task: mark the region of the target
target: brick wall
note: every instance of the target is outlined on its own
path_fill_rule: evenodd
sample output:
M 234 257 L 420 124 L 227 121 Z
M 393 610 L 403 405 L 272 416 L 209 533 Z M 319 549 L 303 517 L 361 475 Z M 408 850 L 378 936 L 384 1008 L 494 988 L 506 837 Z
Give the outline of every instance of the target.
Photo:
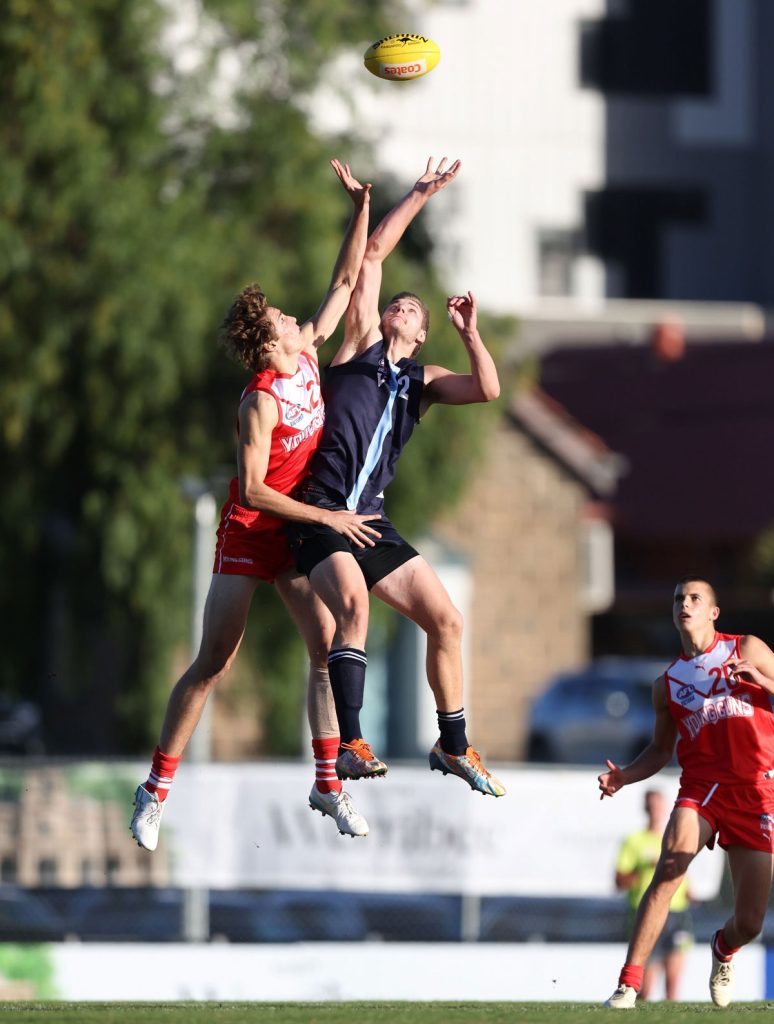
M 489 442 L 488 449 L 465 497 L 450 515 L 433 526 L 440 539 L 466 555 L 473 575 L 472 609 L 465 627 L 469 653 L 470 674 L 465 683 L 465 704 L 477 746 L 491 758 L 518 760 L 524 756 L 526 717 L 531 698 L 554 672 L 583 664 L 590 654 L 589 618 L 579 609 L 579 583 L 578 532 L 587 498 L 586 490 L 550 456 L 539 449 L 521 429 L 504 420 Z

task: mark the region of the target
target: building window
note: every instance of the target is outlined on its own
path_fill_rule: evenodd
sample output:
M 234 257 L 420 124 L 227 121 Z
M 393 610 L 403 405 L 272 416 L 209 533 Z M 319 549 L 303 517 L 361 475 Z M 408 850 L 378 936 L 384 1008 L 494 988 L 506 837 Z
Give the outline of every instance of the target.
M 0 861 L 0 881 L 11 884 L 15 883 L 17 879 L 17 862 L 15 857 L 11 856 L 4 856 Z
M 115 856 L 108 856 L 105 863 L 106 881 L 106 885 L 116 885 L 119 881 L 121 862 L 119 858 Z
M 608 521 L 602 518 L 590 518 L 581 523 L 579 542 L 580 580 L 580 607 L 587 614 L 599 613 L 608 609 L 613 602 L 615 595 L 614 536 L 612 527 Z
M 653 299 L 665 298 L 667 286 L 663 253 L 663 234 L 675 224 L 699 227 L 708 222 L 709 204 L 705 189 L 682 187 L 668 188 L 633 184 L 629 186 L 612 185 L 600 191 L 587 193 L 585 203 L 585 244 L 589 251 L 607 264 L 614 264 L 621 272 L 620 296 L 628 298 Z
M 39 861 L 38 871 L 39 881 L 40 885 L 56 885 L 58 878 L 58 865 L 56 860 L 52 858 L 44 858 Z
M 574 262 L 578 254 L 578 234 L 575 230 L 541 228 L 538 232 L 537 246 L 538 250 L 538 295 L 546 297 L 566 297 L 574 294 L 573 279 Z
M 582 23 L 580 43 L 580 78 L 582 85 L 606 92 L 643 96 L 709 96 L 713 87 L 712 49 L 713 25 L 711 0 L 631 0 L 606 18 Z

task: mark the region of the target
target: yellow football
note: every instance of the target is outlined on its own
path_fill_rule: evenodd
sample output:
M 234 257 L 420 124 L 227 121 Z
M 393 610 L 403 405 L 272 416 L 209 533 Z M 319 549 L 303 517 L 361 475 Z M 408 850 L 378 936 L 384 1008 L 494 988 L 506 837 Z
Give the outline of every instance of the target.
M 424 36 L 411 33 L 404 33 L 386 37 L 372 44 L 364 54 L 364 66 L 374 75 L 382 79 L 402 81 L 415 79 L 423 76 L 435 68 L 440 60 L 440 49 L 436 43 Z

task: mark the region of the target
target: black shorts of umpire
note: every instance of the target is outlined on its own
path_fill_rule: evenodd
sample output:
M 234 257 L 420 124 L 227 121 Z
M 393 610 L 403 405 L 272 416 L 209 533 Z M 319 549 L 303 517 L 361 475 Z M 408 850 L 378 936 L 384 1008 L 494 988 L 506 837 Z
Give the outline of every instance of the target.
M 373 546 L 358 547 L 336 531 L 321 524 L 291 522 L 287 524 L 290 545 L 298 571 L 308 577 L 316 566 L 338 550 L 351 553 L 359 564 L 369 590 L 401 565 L 418 555 L 417 551 L 403 539 L 386 516 L 375 514 L 375 519 L 366 523 L 382 535 Z M 305 503 L 333 510 L 340 510 L 346 507 L 339 497 L 314 486 L 307 486 L 297 498 Z

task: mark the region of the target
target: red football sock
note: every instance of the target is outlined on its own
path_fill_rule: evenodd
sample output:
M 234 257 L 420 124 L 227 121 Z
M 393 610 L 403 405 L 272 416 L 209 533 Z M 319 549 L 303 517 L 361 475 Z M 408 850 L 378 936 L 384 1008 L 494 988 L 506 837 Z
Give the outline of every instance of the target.
M 163 802 L 166 798 L 174 778 L 175 773 L 182 757 L 173 757 L 164 753 L 157 747 L 154 752 L 150 774 L 144 788 L 150 793 L 155 793 L 159 802 Z
M 633 987 L 638 993 L 642 987 L 644 972 L 644 966 L 626 963 L 621 972 L 619 978 L 619 984 Z
M 733 948 L 729 947 L 724 939 L 723 929 L 719 929 L 713 937 L 712 946 L 715 958 L 723 962 L 729 962 L 741 947 Z
M 315 760 L 315 780 L 318 790 L 323 793 L 333 792 L 340 792 L 342 788 L 342 782 L 336 777 L 335 765 L 340 741 L 340 737 L 312 738 L 312 744 Z

